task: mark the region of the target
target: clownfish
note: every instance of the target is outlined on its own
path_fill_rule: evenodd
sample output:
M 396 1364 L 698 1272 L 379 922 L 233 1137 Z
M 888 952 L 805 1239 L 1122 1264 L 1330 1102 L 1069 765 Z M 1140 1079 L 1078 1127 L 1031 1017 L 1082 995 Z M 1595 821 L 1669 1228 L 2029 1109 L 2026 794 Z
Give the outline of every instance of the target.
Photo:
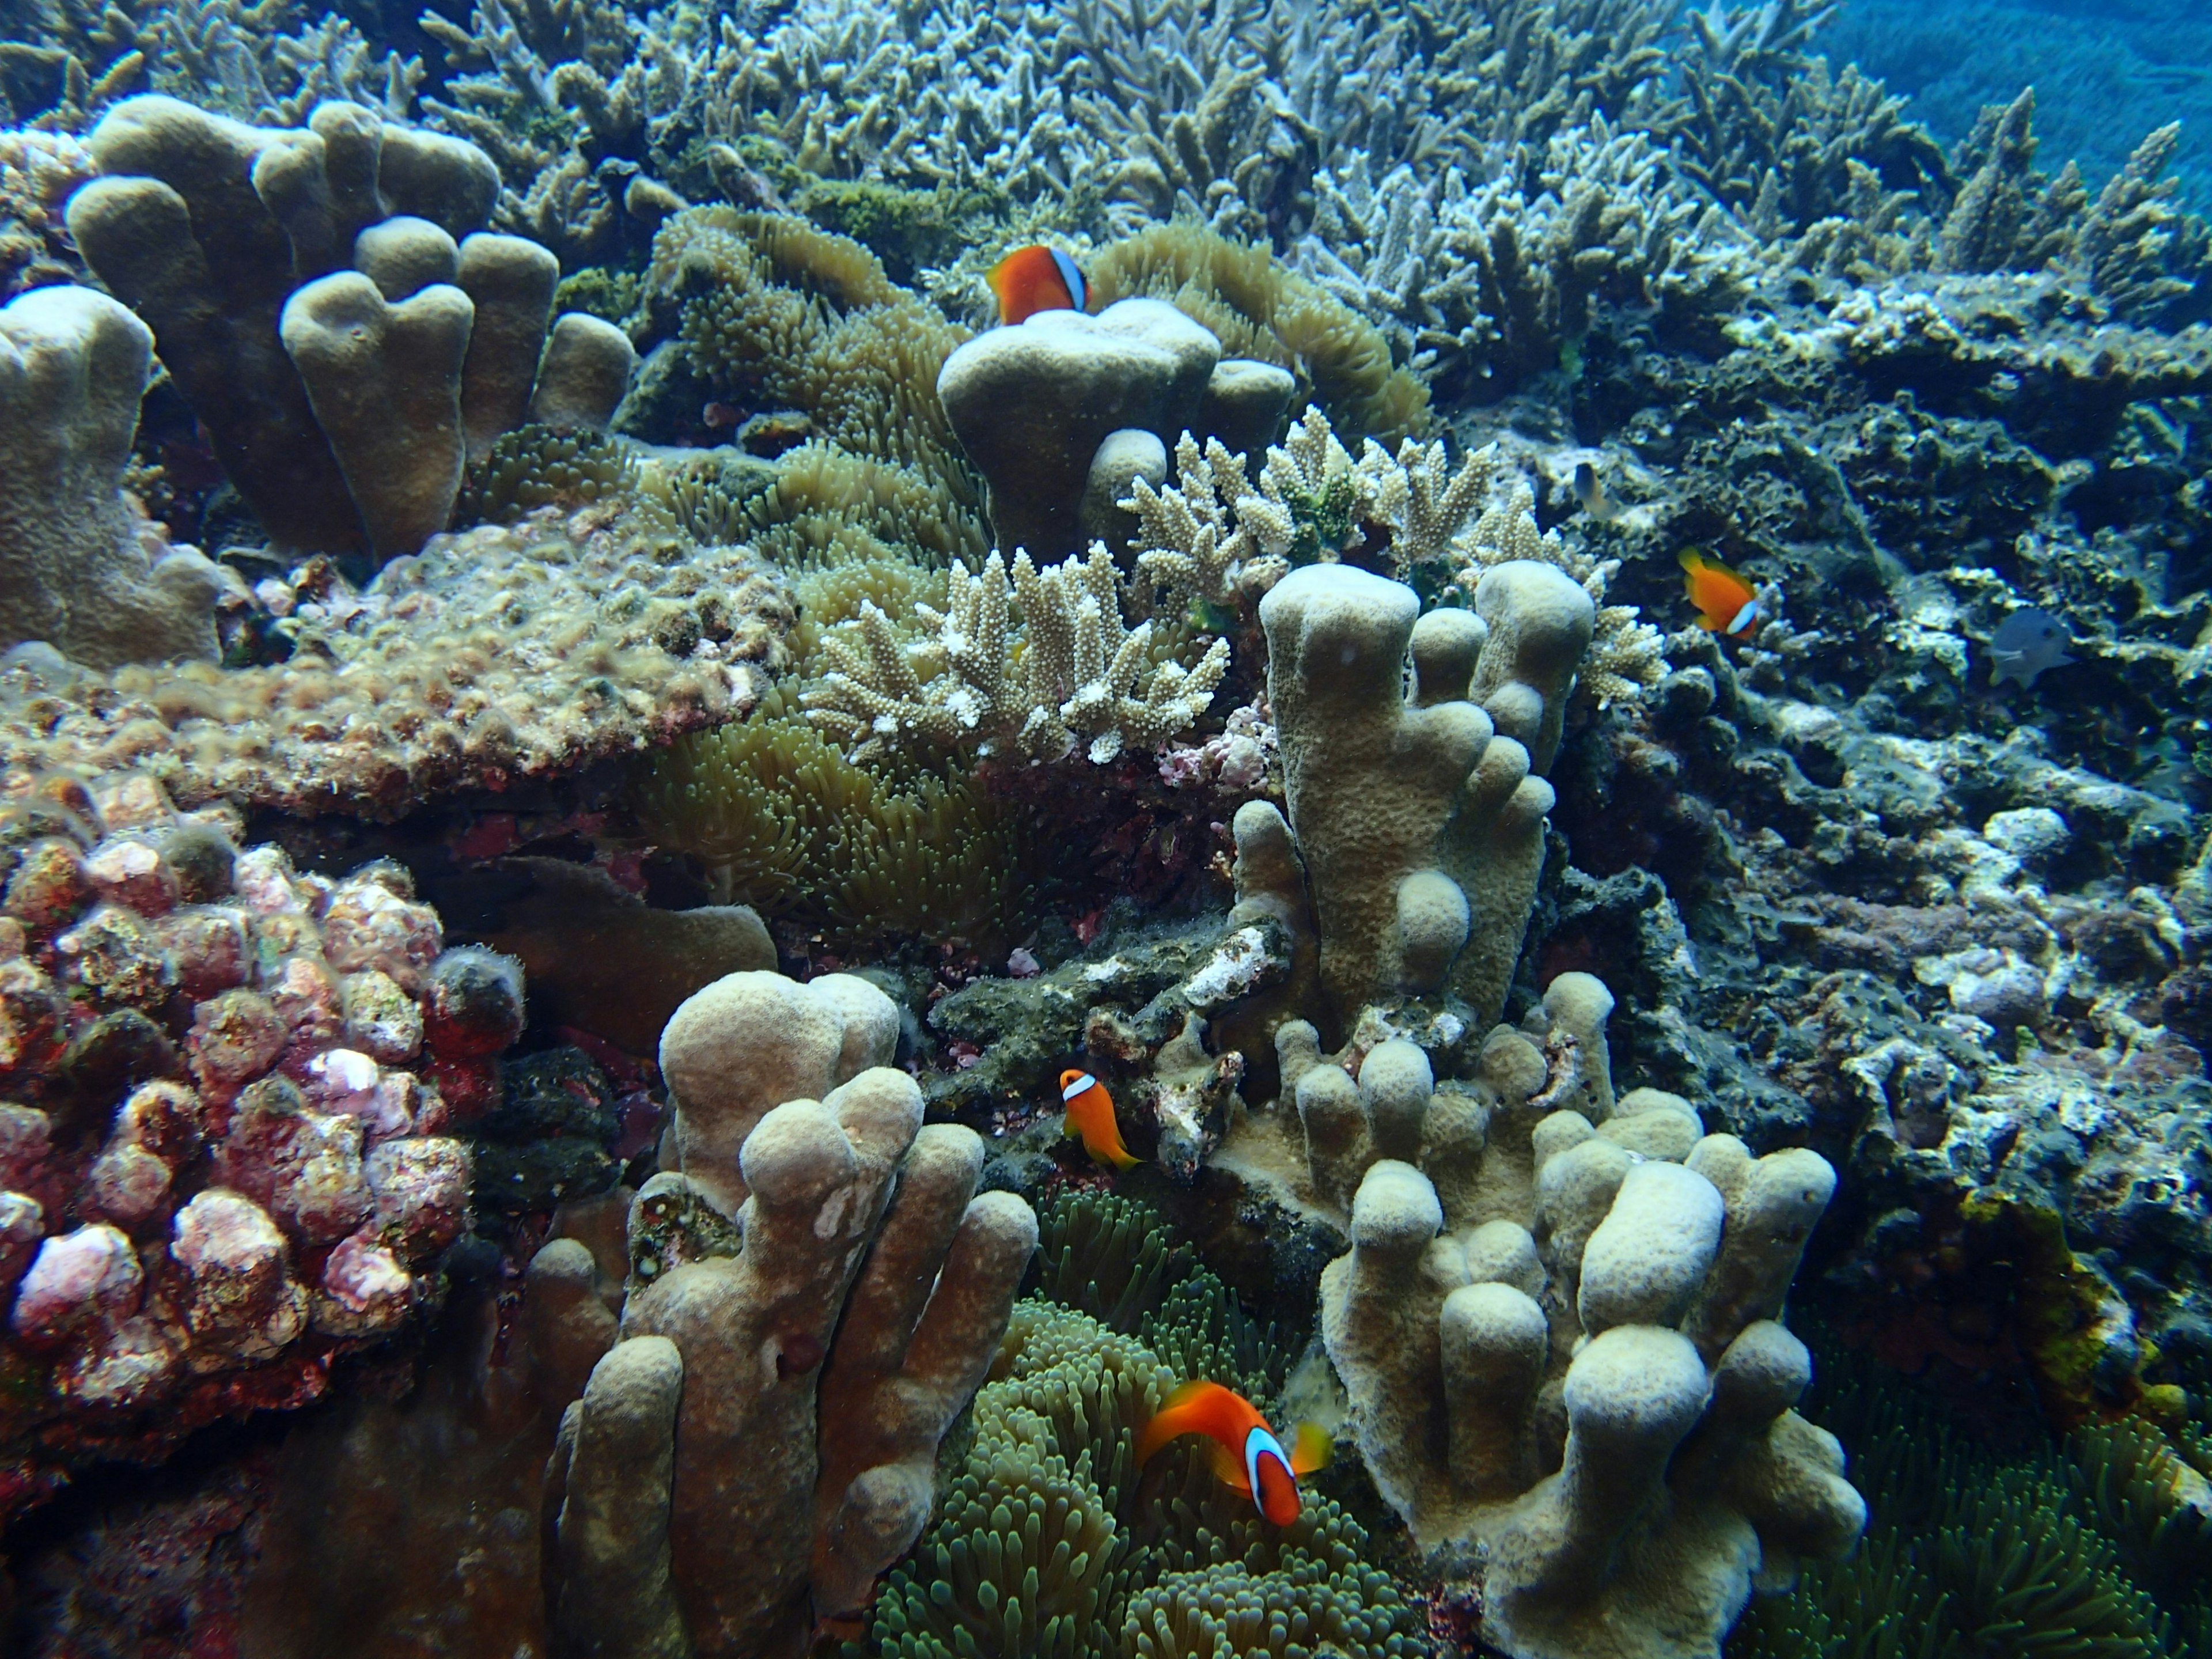
M 1084 277 L 1072 258 L 1060 250 L 1037 244 L 1021 247 L 1006 255 L 988 273 L 987 281 L 998 303 L 1002 324 L 1015 325 L 1040 312 L 1056 309 L 1085 310 L 1088 292 Z
M 1070 1129 L 1079 1133 L 1086 1150 L 1097 1160 L 1123 1170 L 1141 1161 L 1128 1152 L 1121 1138 L 1110 1095 L 1090 1073 L 1071 1069 L 1060 1074 L 1061 1094 Z
M 1686 549 L 1678 556 L 1686 576 L 1686 595 L 1700 613 L 1695 620 L 1697 627 L 1740 639 L 1764 617 L 1764 608 L 1752 583 L 1741 574 L 1696 550 Z
M 1287 1451 L 1262 1414 L 1246 1398 L 1214 1382 L 1198 1380 L 1180 1384 L 1144 1427 L 1136 1452 L 1140 1465 L 1175 1438 L 1188 1433 L 1204 1434 L 1212 1443 L 1208 1453 L 1217 1477 L 1233 1489 L 1253 1498 L 1263 1517 L 1279 1527 L 1296 1521 L 1302 1507 L 1296 1478 L 1325 1465 L 1331 1448 L 1327 1432 L 1313 1423 L 1300 1423 L 1293 1437 L 1293 1448 Z

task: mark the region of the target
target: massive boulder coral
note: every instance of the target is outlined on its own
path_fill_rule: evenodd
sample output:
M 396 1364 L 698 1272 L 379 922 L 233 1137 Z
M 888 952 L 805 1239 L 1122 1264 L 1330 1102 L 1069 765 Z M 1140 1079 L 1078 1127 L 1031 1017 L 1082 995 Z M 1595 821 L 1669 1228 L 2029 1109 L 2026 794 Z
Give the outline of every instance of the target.
M 1349 1250 L 1322 1273 L 1322 1335 L 1350 1399 L 1352 1430 L 1378 1489 L 1443 1572 L 1480 1577 L 1486 1638 L 1519 1659 L 1711 1655 L 1757 1583 L 1788 1583 L 1801 1559 L 1839 1557 L 1856 1539 L 1866 1516 L 1834 1439 L 1791 1410 L 1811 1377 L 1807 1349 L 1778 1322 L 1790 1277 L 1835 1185 L 1826 1161 L 1802 1148 L 1755 1158 L 1733 1135 L 1706 1135 L 1680 1097 L 1641 1088 L 1615 1102 L 1600 1070 L 1552 1066 L 1527 1035 L 1500 1026 L 1483 1046 L 1474 1085 L 1436 1089 L 1421 1050 L 1401 1040 L 1375 1047 L 1353 1080 L 1329 1060 L 1313 1061 L 1296 1082 L 1314 1190 L 1342 1193 L 1353 1173 Z M 1562 975 L 1548 998 L 1552 1035 L 1575 1026 L 1575 1048 L 1601 1056 L 1608 995 L 1587 975 Z
M 550 1615 L 556 1655 L 643 1654 L 762 1659 L 802 1651 L 815 1618 L 857 1610 L 879 1573 L 911 1547 L 930 1514 L 938 1441 L 985 1376 L 1037 1237 L 1035 1214 L 1010 1194 L 975 1194 L 983 1146 L 971 1130 L 922 1123 L 922 1098 L 911 1077 L 888 1066 L 898 1033 L 894 1005 L 865 980 L 831 975 L 802 986 L 773 974 L 748 972 L 707 987 L 671 1019 L 661 1054 L 679 1114 L 672 1130 L 678 1169 L 659 1175 L 639 1193 L 629 1225 L 633 1273 L 620 1334 L 564 1420 L 549 1478 Z
M 210 610 L 222 583 L 210 562 L 191 549 L 162 550 L 161 532 L 136 511 L 119 488 L 150 369 L 151 336 L 136 317 L 112 299 L 86 289 L 58 286 L 32 290 L 0 310 L 0 646 L 40 640 L 88 665 L 108 669 L 125 661 L 213 657 L 216 645 Z
M 562 319 L 545 345 L 556 267 L 535 244 L 481 234 L 499 186 L 495 168 L 472 144 L 391 125 L 365 106 L 334 101 L 319 105 L 304 130 L 254 128 L 164 96 L 128 99 L 108 111 L 87 141 L 104 174 L 71 198 L 69 228 L 100 278 L 153 327 L 163 362 L 210 435 L 219 460 L 277 543 L 306 550 L 411 553 L 449 516 L 468 447 L 484 447 L 492 414 L 520 419 L 516 388 L 546 380 L 539 411 L 604 428 L 627 380 L 630 349 L 619 331 L 588 319 Z M 477 307 L 485 311 L 485 337 L 471 339 Z
M 11 1295 L 0 1360 L 12 1382 L 1 1422 L 10 1503 L 36 1497 L 78 1459 L 158 1455 L 206 1421 L 241 1411 L 311 1401 L 325 1387 L 331 1358 L 347 1346 L 390 1335 L 437 1298 L 436 1259 L 468 1224 L 469 1156 L 451 1133 L 496 1096 L 497 1056 L 520 1030 L 519 969 L 506 976 L 504 999 L 454 999 L 474 951 L 444 951 L 440 921 L 394 866 L 374 865 L 340 882 L 298 873 L 274 846 L 237 852 L 221 817 L 179 815 L 147 778 L 109 780 L 98 798 L 58 776 L 14 798 L 0 919 L 0 1267 Z
M 1263 447 L 1273 439 L 1295 388 L 1290 375 L 1269 364 L 1222 358 L 1221 344 L 1209 331 L 1162 300 L 1132 299 L 1109 306 L 1095 316 L 1068 310 L 1042 311 L 1015 326 L 992 329 L 963 343 L 944 361 L 936 393 L 967 454 L 990 483 L 990 516 L 1001 549 L 1024 549 L 1040 560 L 1066 556 L 1104 528 L 1086 495 L 1117 502 L 1133 477 L 1159 483 L 1165 477 L 1168 447 L 1191 429 L 1208 434 L 1218 424 L 1239 448 Z

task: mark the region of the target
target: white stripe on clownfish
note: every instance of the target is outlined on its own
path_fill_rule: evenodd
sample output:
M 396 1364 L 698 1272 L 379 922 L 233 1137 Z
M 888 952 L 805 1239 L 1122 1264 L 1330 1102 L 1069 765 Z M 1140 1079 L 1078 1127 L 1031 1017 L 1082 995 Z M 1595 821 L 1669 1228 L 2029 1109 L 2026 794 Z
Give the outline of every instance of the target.
M 1272 1457 L 1279 1464 L 1286 1479 L 1296 1484 L 1289 1457 L 1279 1438 L 1266 1427 L 1255 1425 L 1247 1434 L 1244 1449 L 1245 1473 L 1248 1489 L 1255 1495 L 1261 1492 L 1260 1468 L 1261 1457 Z
M 1091 1074 L 1085 1073 L 1066 1084 L 1063 1088 L 1062 1096 L 1063 1103 L 1072 1103 L 1091 1088 L 1097 1086 L 1096 1079 Z

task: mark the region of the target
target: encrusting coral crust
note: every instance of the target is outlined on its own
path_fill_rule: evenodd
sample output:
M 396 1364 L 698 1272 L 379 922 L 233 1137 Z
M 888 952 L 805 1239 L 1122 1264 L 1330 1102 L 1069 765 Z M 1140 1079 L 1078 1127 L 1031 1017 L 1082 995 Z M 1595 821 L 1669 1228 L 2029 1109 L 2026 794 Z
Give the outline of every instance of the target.
M 522 1027 L 520 970 L 489 952 L 444 949 L 441 923 L 395 865 L 374 864 L 341 881 L 300 874 L 274 846 L 237 852 L 223 816 L 178 814 L 149 777 L 104 779 L 97 798 L 64 776 L 11 781 L 0 968 L 8 1037 L 0 1058 L 0 1276 L 10 1291 L 3 1362 L 13 1381 L 3 1429 L 11 1504 L 44 1496 L 61 1472 L 88 1458 L 163 1455 L 192 1429 L 240 1411 L 303 1404 L 322 1394 L 337 1354 L 399 1331 L 441 1297 L 439 1259 L 470 1223 L 470 1157 L 459 1132 L 497 1100 L 499 1057 Z M 489 994 L 454 995 L 478 957 L 497 969 Z
M 111 678 L 65 672 L 28 660 L 0 672 L 0 758 L 14 766 L 148 770 L 186 806 L 224 799 L 310 815 L 341 810 L 372 818 L 396 816 L 453 789 L 562 775 L 593 760 L 623 756 L 718 720 L 757 698 L 781 656 L 791 609 L 780 585 L 742 545 L 695 548 L 646 502 L 623 497 L 571 514 L 436 537 L 418 556 L 394 560 L 359 594 L 333 582 L 321 597 L 291 596 L 299 647 L 286 662 L 247 669 L 126 667 Z

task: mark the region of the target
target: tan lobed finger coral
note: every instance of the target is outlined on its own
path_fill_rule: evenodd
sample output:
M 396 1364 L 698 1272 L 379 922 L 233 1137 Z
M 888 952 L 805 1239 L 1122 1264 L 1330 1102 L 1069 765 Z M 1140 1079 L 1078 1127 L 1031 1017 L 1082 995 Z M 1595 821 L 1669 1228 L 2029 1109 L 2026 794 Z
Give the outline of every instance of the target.
M 1312 904 L 1328 1020 L 1348 1028 L 1365 1006 L 1410 992 L 1450 991 L 1471 1007 L 1476 1030 L 1498 1018 L 1542 864 L 1542 827 L 1553 796 L 1531 758 L 1556 743 L 1559 710 L 1589 638 L 1593 611 L 1587 595 L 1553 565 L 1516 561 L 1490 572 L 1486 618 L 1447 609 L 1423 615 L 1412 589 L 1346 565 L 1311 565 L 1291 573 L 1260 602 L 1269 646 L 1268 687 L 1284 761 L 1287 822 Z
M 1048 559 L 1075 552 L 1084 543 L 1079 510 L 1089 477 L 1109 435 L 1141 431 L 1168 445 L 1200 422 L 1201 399 L 1221 354 L 1215 337 L 1170 306 L 1157 300 L 1127 300 L 1106 307 L 1095 316 L 1064 309 L 1042 311 L 1016 325 L 990 329 L 962 344 L 946 358 L 937 381 L 937 395 L 967 455 L 990 482 L 990 514 L 998 547 Z
M 32 290 L 0 312 L 0 645 L 40 641 L 94 668 L 112 668 L 126 662 L 213 657 L 216 650 L 211 610 L 223 585 L 220 573 L 195 550 L 164 550 L 161 532 L 122 493 L 120 487 L 150 369 L 151 336 L 134 315 L 111 298 L 82 289 L 58 286 Z
M 498 189 L 497 171 L 473 144 L 390 124 L 362 105 L 325 100 L 300 129 L 253 127 L 167 96 L 144 95 L 114 105 L 86 140 L 103 174 L 70 200 L 69 227 L 94 272 L 152 327 L 163 362 L 210 434 L 217 459 L 275 541 L 288 549 L 390 556 L 415 550 L 448 520 L 467 452 L 489 446 L 493 419 L 520 420 L 516 390 L 548 383 L 537 419 L 603 428 L 622 393 L 632 361 L 626 338 L 592 319 L 562 319 L 547 340 L 550 293 L 544 263 L 516 239 L 481 234 Z M 478 295 L 486 310 L 486 339 L 471 349 Z
M 1528 1038 L 1502 1027 L 1485 1044 L 1476 1087 L 1433 1092 L 1419 1050 L 1388 1043 L 1370 1052 L 1356 1085 L 1326 1060 L 1300 1077 L 1317 1185 L 1337 1186 L 1358 1158 L 1316 1130 L 1323 1099 L 1356 1089 L 1352 1146 L 1373 1157 L 1350 1200 L 1350 1250 L 1322 1273 L 1322 1337 L 1350 1397 L 1352 1432 L 1377 1486 L 1441 1571 L 1480 1583 L 1484 1638 L 1517 1659 L 1668 1659 L 1713 1653 L 1757 1584 L 1787 1584 L 1801 1560 L 1841 1556 L 1864 1525 L 1865 1504 L 1843 1478 L 1840 1448 L 1791 1410 L 1811 1376 L 1805 1346 L 1778 1323 L 1790 1276 L 1835 1185 L 1827 1163 L 1802 1148 L 1755 1158 L 1733 1135 L 1704 1135 L 1686 1102 L 1641 1089 L 1613 1103 L 1589 1089 L 1565 1097 Z M 1560 998 L 1592 1005 L 1603 990 L 1592 980 Z
M 710 986 L 672 1019 L 662 1056 L 678 1102 L 682 1173 L 664 1172 L 640 1193 L 630 1225 L 635 1272 L 621 1333 L 565 1419 L 548 1479 L 550 1618 L 555 1654 L 636 1653 L 763 1659 L 802 1652 L 816 1618 L 860 1607 L 879 1573 L 910 1547 L 930 1514 L 937 1442 L 985 1376 L 1037 1235 L 1034 1213 L 1010 1194 L 975 1194 L 982 1145 L 969 1129 L 921 1124 L 922 1100 L 912 1079 L 884 1065 L 896 1039 L 896 1010 L 872 985 L 838 975 L 805 986 L 757 973 Z M 715 1217 L 721 1204 L 741 1205 L 742 1244 Z

